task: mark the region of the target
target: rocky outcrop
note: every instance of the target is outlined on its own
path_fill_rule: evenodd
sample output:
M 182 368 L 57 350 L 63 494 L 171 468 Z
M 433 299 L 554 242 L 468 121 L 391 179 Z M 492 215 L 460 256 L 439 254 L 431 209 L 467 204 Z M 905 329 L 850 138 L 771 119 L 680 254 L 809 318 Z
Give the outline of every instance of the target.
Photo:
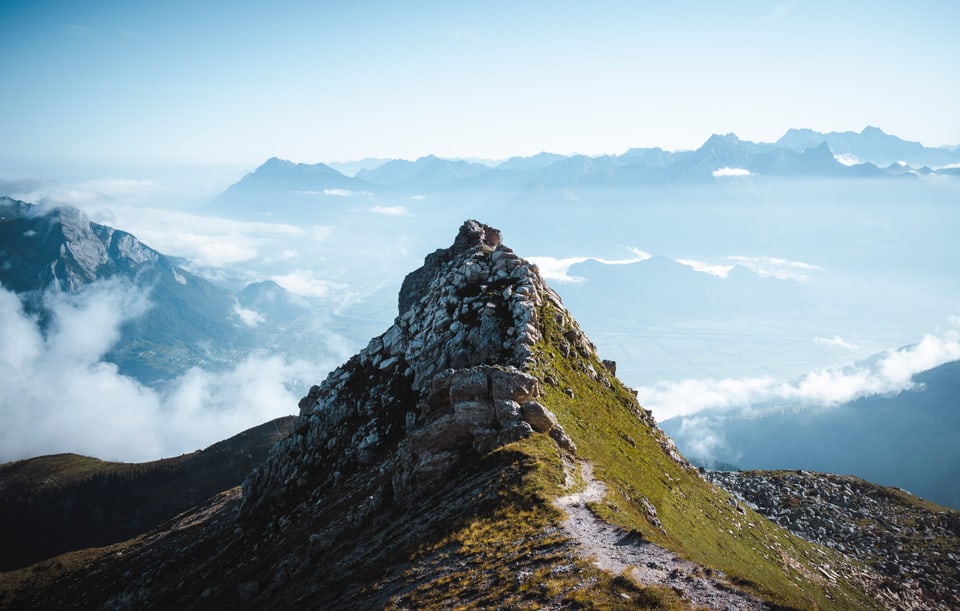
M 960 512 L 933 505 L 896 488 L 885 488 L 854 477 L 805 472 L 731 472 L 709 471 L 704 473 L 707 479 L 742 499 L 748 506 L 804 539 L 832 548 L 870 566 L 878 576 L 869 584 L 875 596 L 891 609 L 960 609 Z
M 332 373 L 300 402 L 300 415 L 295 434 L 276 447 L 269 460 L 252 473 L 244 485 L 245 513 L 289 496 L 290 492 L 318 479 L 338 478 L 379 460 L 381 471 L 393 473 L 389 497 L 400 499 L 440 479 L 469 451 L 479 455 L 536 432 L 548 434 L 568 453 L 576 447 L 548 409 L 534 402 L 540 392 L 539 381 L 527 372 L 534 363 L 534 346 L 540 339 L 538 308 L 547 300 L 564 313 L 561 299 L 544 283 L 535 266 L 523 260 L 501 242 L 500 231 L 474 221 L 465 222 L 451 247 L 428 254 L 422 267 L 406 276 L 399 297 L 399 315 L 386 333 L 372 339 L 360 353 Z M 571 329 L 567 349 L 593 354 L 594 348 L 575 326 Z

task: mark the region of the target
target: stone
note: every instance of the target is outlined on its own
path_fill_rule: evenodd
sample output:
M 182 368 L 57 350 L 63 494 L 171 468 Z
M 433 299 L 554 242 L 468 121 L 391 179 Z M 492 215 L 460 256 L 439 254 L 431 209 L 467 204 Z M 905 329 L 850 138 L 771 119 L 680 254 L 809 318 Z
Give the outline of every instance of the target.
M 522 411 L 524 419 L 529 423 L 533 430 L 539 433 L 547 433 L 556 426 L 558 422 L 556 416 L 547 408 L 538 402 L 534 401 L 529 401 L 523 404 Z
M 498 368 L 492 370 L 489 374 L 493 400 L 510 400 L 520 403 L 533 399 L 537 393 L 538 381 L 536 377 L 513 368 L 502 369 Z

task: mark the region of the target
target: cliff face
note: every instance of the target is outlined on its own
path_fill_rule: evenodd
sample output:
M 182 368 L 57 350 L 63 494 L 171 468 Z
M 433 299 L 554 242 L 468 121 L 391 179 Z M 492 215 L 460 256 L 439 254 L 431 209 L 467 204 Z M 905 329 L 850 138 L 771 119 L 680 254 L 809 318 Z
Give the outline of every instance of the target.
M 71 606 L 121 608 L 282 608 L 615 607 L 680 608 L 696 605 L 750 610 L 771 604 L 794 608 L 873 608 L 881 605 L 865 591 L 874 573 L 851 557 L 793 536 L 710 483 L 688 464 L 616 375 L 614 363 L 602 362 L 572 316 L 532 266 L 502 244 L 499 231 L 472 220 L 462 226 L 451 247 L 434 252 L 404 281 L 395 323 L 303 397 L 291 435 L 277 443 L 239 489 L 228 491 L 144 537 L 98 550 L 88 550 L 0 578 L 0 606 Z
M 573 449 L 573 444 L 547 408 L 535 401 L 540 392 L 538 379 L 526 372 L 534 362 L 534 347 L 539 340 L 538 307 L 547 301 L 562 309 L 559 297 L 545 285 L 535 270 L 502 244 L 499 231 L 471 220 L 463 225 L 452 247 L 429 254 L 423 267 L 406 277 L 399 298 L 400 314 L 394 325 L 316 387 L 300 403 L 300 425 L 294 435 L 277 446 L 269 458 L 244 484 L 244 515 L 298 496 L 298 489 L 314 498 L 320 491 L 304 489 L 319 477 L 332 484 L 354 470 L 371 468 L 394 474 L 380 494 L 393 500 L 408 497 L 443 478 L 467 454 L 482 455 L 538 431 L 551 434 L 562 447 Z

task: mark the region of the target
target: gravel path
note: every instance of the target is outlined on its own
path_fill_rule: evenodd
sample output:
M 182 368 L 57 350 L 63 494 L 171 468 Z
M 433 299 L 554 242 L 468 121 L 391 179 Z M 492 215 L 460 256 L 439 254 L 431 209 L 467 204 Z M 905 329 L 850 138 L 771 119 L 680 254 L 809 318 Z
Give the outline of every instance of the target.
M 579 545 L 584 557 L 593 557 L 595 566 L 618 575 L 627 571 L 641 584 L 669 587 L 694 606 L 728 610 L 754 610 L 767 608 L 763 603 L 736 590 L 712 577 L 707 577 L 702 566 L 680 558 L 670 551 L 643 540 L 639 536 L 628 534 L 622 529 L 602 521 L 587 508 L 587 503 L 601 501 L 606 493 L 605 484 L 594 478 L 592 465 L 585 461 L 580 464 L 586 487 L 583 491 L 558 498 L 555 503 L 569 515 L 562 526 Z M 723 577 L 720 573 L 713 571 L 713 575 Z

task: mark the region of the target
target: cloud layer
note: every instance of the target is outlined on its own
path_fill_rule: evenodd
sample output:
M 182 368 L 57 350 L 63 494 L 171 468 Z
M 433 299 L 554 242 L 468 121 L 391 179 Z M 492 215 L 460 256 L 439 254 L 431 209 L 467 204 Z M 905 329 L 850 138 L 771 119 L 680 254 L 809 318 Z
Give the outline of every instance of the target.
M 694 379 L 677 382 L 662 382 L 638 389 L 639 400 L 646 408 L 651 409 L 659 420 L 688 415 L 707 410 L 738 410 L 748 412 L 786 404 L 802 406 L 833 406 L 865 396 L 898 392 L 913 387 L 912 376 L 951 361 L 960 360 L 960 331 L 951 329 L 940 335 L 928 334 L 918 343 L 910 347 L 888 351 L 870 362 L 839 369 L 827 369 L 810 372 L 792 382 L 782 383 L 768 377 L 729 379 Z M 839 338 L 834 338 L 826 342 L 846 348 L 846 342 Z
M 118 372 L 116 366 L 102 359 L 119 338 L 121 324 L 147 310 L 149 301 L 138 288 L 119 282 L 101 282 L 79 296 L 47 295 L 46 306 L 52 314 L 51 323 L 43 333 L 34 318 L 25 313 L 17 296 L 0 287 L 0 393 L 0 462 L 44 454 L 71 452 L 113 460 L 142 461 L 177 455 L 199 449 L 270 419 L 296 412 L 297 402 L 307 385 L 323 373 L 318 366 L 274 356 L 249 356 L 229 371 L 213 373 L 195 367 L 171 383 L 162 394 Z M 296 388 L 291 388 L 291 381 L 299 381 Z

